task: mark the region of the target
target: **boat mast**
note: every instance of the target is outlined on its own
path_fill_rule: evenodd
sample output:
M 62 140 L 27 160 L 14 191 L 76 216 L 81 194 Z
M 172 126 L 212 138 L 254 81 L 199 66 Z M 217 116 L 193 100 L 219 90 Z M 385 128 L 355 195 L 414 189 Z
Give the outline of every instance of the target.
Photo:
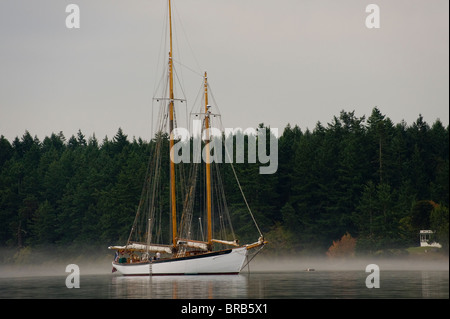
M 205 143 L 206 143 L 205 147 L 206 157 L 206 181 L 207 203 L 207 235 L 208 249 L 212 251 L 212 232 L 211 209 L 211 180 L 210 157 L 210 144 L 209 146 L 210 141 L 209 130 L 210 126 L 209 119 L 209 115 L 208 92 L 207 76 L 207 72 L 205 72 L 204 77 L 204 85 L 205 107 L 205 125 L 206 139 Z
M 170 158 L 173 159 L 174 157 L 174 136 L 173 132 L 174 128 L 174 95 L 173 72 L 172 39 L 172 29 L 171 6 L 171 0 L 169 0 L 169 19 L 170 41 L 169 64 L 169 80 L 170 90 L 169 113 L 169 118 L 170 140 Z M 176 248 L 177 244 L 177 231 L 176 208 L 176 203 L 175 180 L 175 165 L 173 161 L 174 160 L 170 160 L 170 189 L 171 201 L 172 223 L 172 231 L 173 247 Z

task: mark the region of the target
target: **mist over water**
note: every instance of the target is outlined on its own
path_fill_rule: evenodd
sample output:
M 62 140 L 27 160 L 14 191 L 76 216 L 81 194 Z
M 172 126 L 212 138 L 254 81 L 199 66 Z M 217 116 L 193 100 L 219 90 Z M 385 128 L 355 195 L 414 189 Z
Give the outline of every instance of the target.
M 80 249 L 76 251 L 68 251 L 52 249 L 50 246 L 47 250 L 40 249 L 31 251 L 26 249 L 20 251 L 10 250 L 0 250 L 0 278 L 13 277 L 48 276 L 67 276 L 66 269 L 67 265 L 71 264 L 75 264 L 79 266 L 82 274 L 105 274 L 111 272 L 111 262 L 114 254 L 107 250 L 99 250 L 95 253 L 87 249 Z
M 243 269 L 241 273 L 268 272 L 272 273 L 283 272 L 298 272 L 310 270 L 317 271 L 365 271 L 367 265 L 372 264 L 378 265 L 381 271 L 385 270 L 396 271 L 449 271 L 449 261 L 448 256 L 435 256 L 432 258 L 422 258 L 409 256 L 399 257 L 364 257 L 342 258 L 317 257 L 301 256 L 281 256 L 259 255 L 252 260 L 250 264 Z M 110 274 L 112 269 L 111 263 L 113 259 L 113 253 L 105 253 L 100 256 L 81 256 L 77 254 L 63 256 L 50 253 L 40 253 L 39 255 L 30 259 L 23 263 L 0 262 L 0 278 L 11 277 L 50 276 L 66 276 L 66 266 L 70 264 L 75 264 L 79 266 L 81 274 L 90 275 Z
M 256 299 L 317 299 L 398 298 L 433 298 L 444 299 L 449 297 L 449 264 L 448 257 L 438 255 L 421 258 L 411 256 L 387 258 L 359 258 L 331 259 L 327 257 L 318 257 L 296 256 L 297 257 L 258 255 L 239 275 L 227 276 L 183 276 L 125 277 L 111 271 L 113 255 L 108 252 L 99 256 L 57 256 L 51 253 L 43 254 L 20 265 L 4 262 L 0 263 L 0 299 L 32 299 L 36 298 L 53 299 L 67 298 L 108 299 L 122 298 L 127 299 Z M 377 289 L 368 289 L 366 285 L 367 272 L 366 268 L 370 263 L 379 266 L 381 287 Z M 66 278 L 71 274 L 65 271 L 68 264 L 77 264 L 80 270 L 80 289 L 67 289 Z
M 309 269 L 314 269 L 314 271 L 365 271 L 367 265 L 371 264 L 375 264 L 379 266 L 381 270 L 396 270 L 394 271 L 409 270 L 449 271 L 449 259 L 444 257 L 441 258 L 420 260 L 419 258 L 401 257 L 383 258 L 379 257 L 353 258 L 339 258 L 317 257 L 265 257 L 257 259 L 255 263 L 250 264 L 250 271 L 265 272 L 286 272 L 305 271 Z

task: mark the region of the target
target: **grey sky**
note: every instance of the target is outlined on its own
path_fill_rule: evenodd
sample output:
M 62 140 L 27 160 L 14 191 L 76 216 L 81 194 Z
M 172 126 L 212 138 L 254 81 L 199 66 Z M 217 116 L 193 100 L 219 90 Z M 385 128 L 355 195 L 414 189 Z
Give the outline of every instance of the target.
M 261 123 L 279 128 L 280 134 L 287 124 L 313 129 L 318 120 L 325 125 L 342 110 L 355 111 L 357 116 L 369 116 L 374 105 L 396 123 L 404 120 L 410 125 L 421 114 L 430 125 L 438 118 L 447 126 L 449 121 L 449 21 L 447 0 L 276 0 L 173 0 L 175 26 L 177 33 L 175 59 L 200 73 L 207 69 L 214 96 L 220 109 L 224 127 L 254 127 Z M 131 138 L 135 136 L 148 140 L 151 134 L 150 125 L 152 98 L 161 74 L 162 59 L 168 53 L 160 49 L 166 11 L 166 0 L 0 0 L 0 134 L 11 140 L 28 130 L 42 139 L 54 132 L 62 131 L 67 138 L 81 130 L 86 136 L 96 135 L 99 140 L 113 137 L 119 127 Z M 176 65 L 191 108 L 202 80 L 198 74 Z M 67 29 L 65 7 L 71 3 L 79 5 L 81 12 L 81 29 Z M 368 29 L 365 24 L 366 16 L 365 7 L 373 2 L 380 7 L 381 29 Z

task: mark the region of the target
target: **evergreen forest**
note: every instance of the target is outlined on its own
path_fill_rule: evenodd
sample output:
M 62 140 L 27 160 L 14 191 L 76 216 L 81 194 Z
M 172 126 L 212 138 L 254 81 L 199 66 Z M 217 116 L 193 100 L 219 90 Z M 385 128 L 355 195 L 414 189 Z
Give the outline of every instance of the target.
M 299 252 L 324 254 L 333 242 L 348 234 L 356 240 L 356 251 L 362 254 L 391 249 L 400 249 L 419 245 L 419 229 L 433 229 L 438 240 L 448 252 L 449 200 L 449 127 L 444 127 L 440 119 L 428 124 L 421 115 L 413 124 L 395 123 L 375 107 L 369 116 L 356 117 L 354 112 L 343 111 L 324 126 L 320 121 L 313 130 L 303 130 L 297 126 L 288 125 L 278 133 L 278 171 L 274 174 L 259 174 L 260 163 L 238 163 L 234 165 L 243 190 L 260 228 L 269 242 L 266 249 L 274 253 Z M 27 132 L 9 142 L 2 134 L 0 138 L 0 245 L 14 249 L 28 247 L 32 248 L 94 245 L 100 247 L 125 243 L 135 216 L 150 155 L 155 142 L 129 137 L 119 128 L 115 136 L 98 141 L 95 136 L 87 137 L 80 131 L 67 138 L 61 131 L 41 140 Z M 235 232 L 243 240 L 248 233 L 250 219 L 242 214 L 245 206 L 229 165 L 223 164 L 223 175 L 227 199 Z

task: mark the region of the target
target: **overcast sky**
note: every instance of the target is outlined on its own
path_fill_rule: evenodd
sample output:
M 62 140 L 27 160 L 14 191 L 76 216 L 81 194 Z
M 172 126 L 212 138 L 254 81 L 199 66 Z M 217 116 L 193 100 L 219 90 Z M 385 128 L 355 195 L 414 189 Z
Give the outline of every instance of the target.
M 447 126 L 449 121 L 449 0 L 221 0 L 174 0 L 175 59 L 189 68 L 176 65 L 190 109 L 196 98 L 202 79 L 200 74 L 206 70 L 225 127 L 256 127 L 260 122 L 283 130 L 288 123 L 313 130 L 319 120 L 324 126 L 343 110 L 368 117 L 375 106 L 395 123 L 405 120 L 410 126 L 421 113 L 430 126 L 438 118 Z M 60 131 L 68 138 L 80 129 L 88 137 L 94 134 L 101 141 L 106 135 L 112 139 L 120 126 L 131 140 L 133 136 L 149 140 L 151 136 L 152 99 L 161 76 L 162 60 L 167 57 L 162 39 L 167 6 L 166 0 L 0 0 L 0 134 L 11 141 L 17 136 L 21 137 L 26 130 L 40 139 Z M 76 3 L 80 9 L 80 29 L 66 28 L 66 5 Z M 380 29 L 366 28 L 366 5 L 376 3 L 380 9 Z

